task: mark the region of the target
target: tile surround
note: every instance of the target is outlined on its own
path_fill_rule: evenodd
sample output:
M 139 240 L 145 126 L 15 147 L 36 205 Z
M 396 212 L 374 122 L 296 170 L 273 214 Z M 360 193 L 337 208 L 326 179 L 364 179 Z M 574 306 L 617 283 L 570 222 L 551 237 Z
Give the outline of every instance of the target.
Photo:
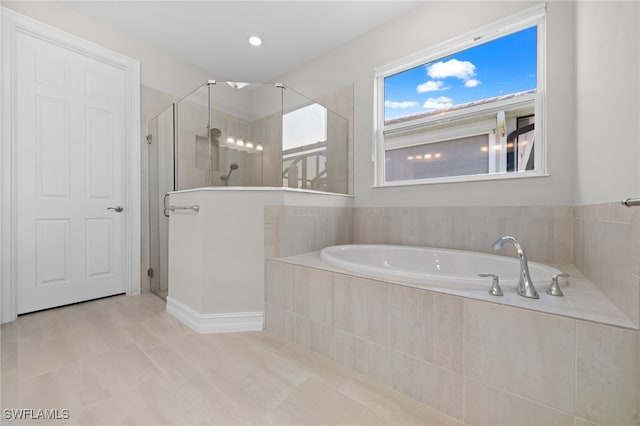
M 296 290 L 302 291 L 303 302 L 296 311 L 266 297 L 266 329 L 330 358 L 360 374 L 470 424 L 607 424 L 614 418 L 617 424 L 637 424 L 640 413 L 639 340 L 637 331 L 430 292 L 345 275 L 313 261 L 305 266 L 267 261 L 267 272 L 278 269 L 289 294 L 285 300 L 297 300 Z M 488 246 L 500 235 L 513 234 L 522 241 L 531 260 L 558 265 L 575 265 L 637 328 L 640 301 L 640 216 L 632 210 L 613 203 L 595 206 L 561 207 L 471 207 L 345 208 L 331 211 L 328 223 L 309 210 L 271 211 L 272 235 L 282 232 L 269 253 L 283 257 L 316 250 L 328 245 L 352 243 L 374 243 L 424 245 L 492 253 Z M 585 308 L 594 321 L 606 320 L 607 313 L 591 303 L 587 294 L 572 293 L 571 304 Z M 311 318 L 311 301 L 305 299 L 311 286 L 321 295 L 324 316 Z M 318 229 L 351 229 L 352 234 L 325 232 L 321 242 Z M 333 294 L 333 319 L 327 312 L 329 294 Z M 305 220 L 282 220 L 283 216 L 297 217 L 310 216 Z M 487 411 L 490 402 L 503 409 Z M 293 237 L 283 238 L 285 225 Z M 598 332 L 607 344 L 598 343 Z M 515 255 L 508 248 L 501 255 Z M 319 287 L 323 284 L 328 287 L 324 292 Z
M 640 371 L 638 366 L 640 362 L 639 332 L 626 330 L 585 322 L 577 322 L 576 332 L 577 374 L 576 414 L 583 418 L 598 424 L 621 424 L 640 423 L 639 393 L 640 385 Z
M 587 206 L 413 207 L 363 207 L 347 208 L 278 206 L 265 208 L 265 259 L 285 257 L 319 250 L 327 246 L 339 244 L 364 244 L 369 243 L 419 245 L 469 250 L 515 257 L 515 249 L 507 247 L 497 253 L 489 247 L 500 235 L 510 234 L 515 236 L 524 244 L 529 260 L 556 265 L 573 265 L 597 287 L 636 327 L 640 327 L 640 216 L 636 209 L 624 207 L 618 202 Z M 575 295 L 577 302 L 581 295 Z
M 418 290 L 405 287 L 395 286 L 389 288 L 389 326 L 391 331 L 390 336 L 390 347 L 401 352 L 415 356 L 417 356 L 421 341 L 426 340 L 424 336 L 419 337 L 410 331 L 419 328 L 417 310 L 422 308 L 421 303 L 422 303 L 421 294 Z
M 339 115 L 347 120 L 348 130 L 348 138 L 346 147 L 339 147 L 340 150 L 338 159 L 343 158 L 344 153 L 343 150 L 346 149 L 346 157 L 347 164 L 336 163 L 341 167 L 346 167 L 346 188 L 343 181 L 338 188 L 346 189 L 348 194 L 353 194 L 354 170 L 353 164 L 354 164 L 354 92 L 355 88 L 353 84 L 332 91 L 318 98 L 317 101 L 327 108 L 331 111 Z
M 570 415 L 553 409 L 543 408 L 531 401 L 500 389 L 492 387 L 481 382 L 469 378 L 465 380 L 466 403 L 464 417 L 467 424 L 492 426 L 501 425 L 537 426 L 541 425 L 552 426 L 572 426 L 577 419 Z
M 292 281 L 284 281 L 291 300 L 296 300 L 296 292 L 313 286 L 320 295 L 333 294 L 333 328 L 327 314 L 328 301 L 322 297 L 324 317 L 310 317 L 311 302 L 304 300 L 304 310 L 287 309 L 277 299 L 266 301 L 266 329 L 315 351 L 366 377 L 469 424 L 606 424 L 637 424 L 640 414 L 639 331 L 514 308 L 350 276 L 308 257 L 302 266 L 267 260 L 267 275 L 273 270 Z M 582 309 L 590 320 L 607 322 L 609 307 L 593 305 L 589 293 L 601 290 L 629 320 L 614 321 L 626 327 L 638 326 L 640 294 L 640 216 L 635 211 L 610 202 L 604 205 L 569 207 L 467 207 L 347 208 L 330 211 L 329 223 L 353 234 L 320 232 L 328 226 L 307 209 L 271 211 L 272 235 L 287 227 L 294 239 L 273 238 L 271 253 L 283 257 L 316 250 L 329 245 L 351 243 L 376 243 L 422 245 L 490 252 L 489 245 L 500 235 L 513 234 L 522 241 L 531 260 L 559 265 L 575 265 L 599 290 L 590 290 L 590 282 L 567 288 L 567 310 Z M 282 220 L 286 216 L 310 216 L 309 220 Z M 579 272 L 574 271 L 573 283 L 584 283 Z M 486 411 L 490 401 L 502 409 Z M 309 339 L 310 330 L 315 330 L 316 340 Z M 501 255 L 515 255 L 508 248 Z M 323 293 L 319 286 L 323 283 L 327 288 Z M 302 286 L 295 278 L 306 280 Z
M 640 326 L 640 215 L 637 208 L 629 208 L 619 203 L 607 203 L 595 205 L 581 206 L 575 208 L 574 231 L 574 264 L 637 326 Z
M 351 208 L 337 207 L 275 206 L 265 206 L 264 216 L 265 220 L 265 258 L 282 257 L 319 250 L 329 245 L 348 244 L 352 242 L 352 235 L 353 213 Z
M 573 264 L 573 208 L 569 206 L 544 206 L 524 207 L 506 206 L 504 207 L 357 207 L 353 209 L 353 243 L 358 244 L 376 243 L 391 244 L 417 245 L 467 250 L 496 254 L 489 246 L 503 235 L 515 235 L 526 248 L 528 257 L 532 260 L 545 263 L 560 264 Z M 512 248 L 506 248 L 498 253 L 509 256 L 515 253 Z
M 399 392 L 468 424 L 566 424 L 611 423 L 606 419 L 615 419 L 617 424 L 634 424 L 638 421 L 640 394 L 639 386 L 640 364 L 638 331 L 468 299 L 351 276 L 328 268 L 321 274 L 296 272 L 303 267 L 309 269 L 322 268 L 322 264 L 294 264 L 291 259 L 304 259 L 300 256 L 283 261 L 276 259 L 267 261 L 267 275 L 273 277 L 272 269 L 277 269 L 281 277 L 287 277 L 296 299 L 296 278 L 306 278 L 310 286 L 327 285 L 326 294 L 334 294 L 333 328 L 326 326 L 285 308 L 280 299 L 266 299 L 266 330 L 283 338 L 302 342 L 310 349 L 349 368 L 358 374 Z M 322 337 L 313 345 L 305 342 L 308 331 L 314 327 L 322 328 Z M 304 324 L 303 337 L 296 336 L 300 329 L 291 330 L 284 318 Z M 267 287 L 280 285 L 281 281 L 267 281 Z
M 538 313 L 487 303 L 465 302 L 464 333 L 464 354 L 465 376 L 557 409 L 567 413 L 573 413 L 575 382 L 575 320 L 558 316 Z

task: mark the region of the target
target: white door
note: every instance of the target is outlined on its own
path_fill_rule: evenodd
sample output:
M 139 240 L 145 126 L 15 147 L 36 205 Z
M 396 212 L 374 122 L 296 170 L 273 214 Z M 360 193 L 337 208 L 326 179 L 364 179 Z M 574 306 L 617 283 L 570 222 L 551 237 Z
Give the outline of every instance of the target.
M 16 145 L 16 274 L 18 314 L 125 292 L 125 214 L 116 210 L 119 205 L 125 209 L 125 134 L 126 94 L 124 70 L 26 32 L 17 32 L 15 41 Z

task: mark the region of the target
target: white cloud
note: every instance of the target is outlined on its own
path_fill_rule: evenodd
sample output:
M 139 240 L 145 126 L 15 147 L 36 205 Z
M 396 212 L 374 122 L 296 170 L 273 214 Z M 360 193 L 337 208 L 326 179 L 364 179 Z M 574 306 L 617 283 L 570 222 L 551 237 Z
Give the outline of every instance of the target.
M 394 109 L 404 109 L 414 107 L 418 105 L 418 102 L 412 101 L 404 101 L 400 102 L 390 101 L 385 101 L 385 107 L 388 107 Z
M 435 81 L 431 80 L 426 82 L 419 85 L 418 85 L 416 89 L 418 93 L 424 93 L 434 91 L 448 90 L 448 87 L 444 87 L 444 82 L 440 81 Z
M 452 59 L 445 62 L 441 61 L 427 66 L 427 74 L 432 78 L 441 79 L 451 77 L 455 77 L 465 81 L 470 80 L 475 74 L 475 65 L 468 61 L 460 61 L 456 59 Z
M 470 79 L 465 82 L 465 86 L 469 88 L 472 88 L 477 86 L 481 83 L 479 80 L 475 79 Z
M 453 106 L 451 98 L 441 96 L 437 98 L 428 98 L 423 105 L 423 108 L 432 110 L 435 109 L 440 109 L 449 108 Z

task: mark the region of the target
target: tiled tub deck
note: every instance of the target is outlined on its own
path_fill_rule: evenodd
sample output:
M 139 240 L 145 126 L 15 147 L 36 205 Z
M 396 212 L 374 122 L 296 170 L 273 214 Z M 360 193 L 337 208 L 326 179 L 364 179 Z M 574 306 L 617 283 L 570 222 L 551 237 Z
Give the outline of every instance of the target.
M 469 424 L 567 424 L 638 424 L 640 353 L 638 332 L 628 320 L 605 307 L 583 302 L 583 310 L 563 314 L 532 311 L 525 306 L 515 307 L 489 301 L 443 293 L 434 289 L 417 288 L 355 275 L 324 264 L 315 252 L 302 255 L 266 260 L 266 329 L 276 335 L 299 344 L 380 383 Z M 574 282 L 586 282 L 576 270 L 571 270 Z

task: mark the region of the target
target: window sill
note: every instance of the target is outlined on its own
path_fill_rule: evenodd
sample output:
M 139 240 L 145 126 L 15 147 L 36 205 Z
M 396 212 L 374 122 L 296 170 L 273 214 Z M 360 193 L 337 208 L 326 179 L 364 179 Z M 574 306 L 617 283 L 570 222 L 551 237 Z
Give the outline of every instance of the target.
M 528 178 L 548 177 L 550 173 L 544 172 L 531 171 L 527 172 L 522 172 L 500 173 L 481 175 L 456 176 L 427 179 L 405 180 L 401 181 L 389 182 L 373 185 L 372 188 L 379 188 L 405 186 L 424 185 L 449 183 L 472 182 L 484 181 L 505 180 Z

